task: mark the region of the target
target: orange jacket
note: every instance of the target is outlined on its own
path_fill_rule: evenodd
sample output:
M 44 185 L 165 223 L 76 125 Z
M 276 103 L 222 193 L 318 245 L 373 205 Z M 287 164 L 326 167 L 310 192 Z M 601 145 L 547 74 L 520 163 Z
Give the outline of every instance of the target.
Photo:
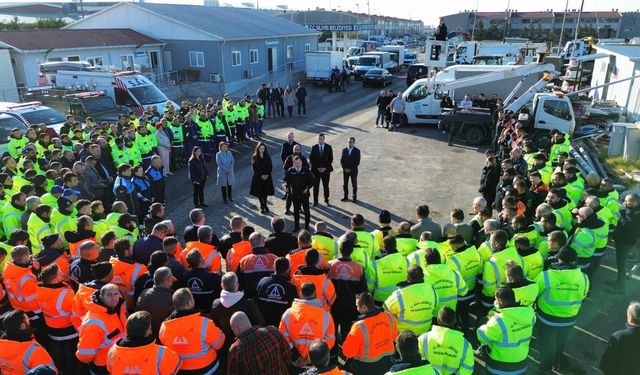
M 139 277 L 148 272 L 147 266 L 135 262 L 133 259 L 127 258 L 122 259 L 111 257 L 110 262 L 113 268 L 113 277 L 111 282 L 117 285 L 124 296 L 127 304 L 127 309 L 132 309 L 135 307 L 134 302 L 134 286 Z
M 43 313 L 46 326 L 53 329 L 72 327 L 71 315 L 75 294 L 72 288 L 66 284 L 52 285 L 47 286 L 39 283 L 36 288 L 36 294 L 39 305 Z
M 87 305 L 88 311 L 83 320 L 79 330 L 79 342 L 77 346 L 76 356 L 82 363 L 92 363 L 96 366 L 106 366 L 107 355 L 112 345 L 120 338 L 126 336 L 126 310 L 124 304 L 124 300 L 120 302 L 113 311 L 109 311 L 98 299 L 99 290 L 92 295 L 93 303 Z
M 180 368 L 182 370 L 193 370 L 202 369 L 215 363 L 214 367 L 218 368 L 217 357 L 217 351 L 223 346 L 225 339 L 224 333 L 216 326 L 212 320 L 197 313 L 184 314 L 176 311 L 173 318 L 164 321 L 161 326 L 159 333 L 159 339 L 161 343 L 176 352 L 179 356 L 182 362 Z M 211 374 L 215 371 L 212 367 Z
M 69 243 L 69 248 L 72 258 L 74 258 L 78 257 L 78 249 L 82 243 L 89 240 L 97 243 L 97 241 L 95 237 L 91 237 L 93 238 L 87 238 L 77 242 L 71 243 Z
M 37 278 L 32 272 L 30 268 L 17 266 L 11 261 L 7 262 L 3 271 L 4 283 L 10 302 L 14 309 L 32 313 L 40 313 L 41 311 L 36 296 L 36 292 Z
M 297 350 L 305 365 L 309 365 L 310 361 L 308 356 L 309 348 L 312 342 L 317 339 L 324 339 L 331 349 L 335 344 L 335 329 L 333 320 L 329 312 L 323 308 L 322 304 L 317 300 L 307 300 L 295 299 L 291 308 L 286 310 L 280 322 L 279 329 L 291 346 Z
M 329 310 L 331 305 L 336 301 L 336 292 L 333 284 L 326 274 L 316 275 L 307 275 L 297 274 L 293 276 L 293 282 L 297 289 L 299 297 L 302 298 L 301 293 L 301 287 L 303 283 L 308 282 L 313 283 L 316 289 L 316 296 L 320 301 L 325 309 Z
M 221 256 L 214 245 L 208 244 L 202 242 L 196 241 L 188 242 L 185 248 L 180 255 L 180 261 L 186 269 L 191 269 L 186 259 L 188 254 L 192 249 L 196 249 L 199 251 L 205 262 L 205 266 L 209 269 L 210 272 L 221 273 Z
M 286 256 L 290 263 L 291 275 L 293 275 L 297 272 L 299 267 L 306 264 L 305 259 L 306 252 L 312 249 L 311 247 L 306 249 L 298 249 L 291 252 Z M 328 264 L 324 256 L 320 253 L 320 260 L 316 267 L 325 269 L 329 268 Z
M 164 346 L 158 345 L 154 342 L 146 345 L 135 347 L 130 347 L 120 346 L 121 342 L 120 340 L 108 351 L 107 368 L 110 373 L 115 375 L 138 374 L 172 375 L 176 374 L 180 367 L 180 358 L 174 351 Z
M 82 323 L 82 321 L 87 312 L 87 305 L 92 304 L 92 296 L 99 288 L 93 282 L 88 284 L 80 284 L 74 298 L 72 309 L 71 321 L 75 328 L 78 329 Z
M 343 353 L 346 358 L 353 358 L 358 361 L 365 362 L 376 362 L 384 357 L 393 355 L 395 353 L 394 340 L 398 335 L 397 326 L 393 316 L 388 312 L 377 309 L 373 312 L 365 314 L 364 319 L 354 322 L 343 344 Z
M 242 241 L 232 245 L 232 248 L 228 252 L 226 257 L 227 271 L 237 272 L 238 267 L 240 263 L 241 259 L 252 252 L 252 247 L 249 241 Z
M 0 373 L 6 375 L 24 375 L 30 370 L 41 365 L 46 365 L 55 368 L 54 362 L 46 350 L 34 340 L 22 342 L 4 339 L 0 339 Z

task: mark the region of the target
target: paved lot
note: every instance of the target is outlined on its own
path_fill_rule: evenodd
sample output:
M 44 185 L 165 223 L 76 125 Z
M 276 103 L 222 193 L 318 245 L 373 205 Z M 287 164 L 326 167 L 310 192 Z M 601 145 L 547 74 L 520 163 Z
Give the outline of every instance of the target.
M 307 117 L 302 118 L 266 119 L 263 141 L 267 143 L 274 162 L 273 178 L 276 186 L 276 196 L 269 198 L 270 215 L 260 215 L 257 199 L 248 195 L 252 174 L 250 158 L 255 142 L 248 142 L 234 149 L 237 185 L 233 187 L 235 203 L 224 205 L 219 189 L 215 184 L 215 164 L 210 163 L 210 176 L 205 191 L 207 221 L 220 237 L 227 232 L 229 217 L 239 214 L 266 235 L 270 232 L 269 221 L 274 214 L 283 215 L 284 209 L 283 193 L 281 182 L 283 171 L 278 167 L 280 146 L 292 129 L 306 156 L 316 140 L 316 135 L 321 132 L 326 133 L 326 141 L 334 147 L 335 170 L 331 177 L 331 207 L 323 205 L 312 209 L 312 224 L 319 220 L 327 221 L 333 235 L 340 235 L 348 228 L 350 214 L 359 213 L 366 217 L 368 230 L 375 229 L 379 210 L 384 209 L 390 210 L 395 225 L 403 220 L 415 220 L 415 205 L 425 203 L 430 206 L 433 219 L 441 223 L 447 222 L 451 208 L 460 207 L 469 213 L 471 200 L 476 196 L 483 159 L 482 149 L 463 145 L 447 146 L 445 135 L 432 126 L 413 126 L 393 132 L 375 128 L 375 99 L 379 90 L 362 88 L 359 82 L 352 82 L 346 93 L 329 93 L 323 88 L 308 87 L 309 97 Z M 615 262 L 613 255 L 609 253 L 592 283 L 593 291 L 583 307 L 579 321 L 567 349 L 570 365 L 561 374 L 596 374 L 600 356 L 611 333 L 624 327 L 626 306 L 629 300 L 640 298 L 637 280 L 632 280 L 627 289 L 627 295 L 613 294 L 608 291 L 602 280 L 614 278 Z M 358 203 L 338 201 L 342 196 L 342 177 L 339 162 L 340 153 L 349 136 L 354 136 L 362 154 L 359 182 Z M 167 214 L 174 222 L 179 232 L 188 224 L 188 213 L 192 208 L 192 187 L 183 168 L 170 179 L 167 189 Z M 396 79 L 391 88 L 397 91 L 404 88 L 404 79 Z M 538 353 L 534 342 L 530 357 L 535 361 Z M 293 223 L 288 219 L 286 228 L 291 229 Z

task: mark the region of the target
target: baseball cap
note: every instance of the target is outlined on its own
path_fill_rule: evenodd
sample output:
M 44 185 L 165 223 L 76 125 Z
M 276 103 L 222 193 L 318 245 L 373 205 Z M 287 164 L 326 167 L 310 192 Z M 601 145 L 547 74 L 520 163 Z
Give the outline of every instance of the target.
M 51 194 L 62 194 L 64 192 L 64 188 L 58 185 L 54 185 L 51 189 Z
M 73 206 L 73 202 L 70 199 L 63 196 L 63 197 L 58 198 L 58 200 L 57 201 L 59 210 L 66 210 Z
M 66 197 L 74 195 L 75 196 L 79 197 L 81 194 L 78 190 L 72 189 L 65 189 L 63 192 L 63 196 Z

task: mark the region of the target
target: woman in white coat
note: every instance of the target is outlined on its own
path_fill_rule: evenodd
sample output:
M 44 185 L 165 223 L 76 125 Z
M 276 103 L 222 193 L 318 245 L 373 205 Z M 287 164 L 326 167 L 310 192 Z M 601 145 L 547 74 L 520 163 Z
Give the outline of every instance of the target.
M 235 163 L 233 155 L 229 150 L 229 145 L 225 142 L 221 142 L 219 145 L 219 150 L 216 155 L 217 173 L 217 184 L 221 189 L 224 202 L 227 203 L 227 199 L 233 203 L 232 194 L 232 187 L 235 183 L 234 169 Z

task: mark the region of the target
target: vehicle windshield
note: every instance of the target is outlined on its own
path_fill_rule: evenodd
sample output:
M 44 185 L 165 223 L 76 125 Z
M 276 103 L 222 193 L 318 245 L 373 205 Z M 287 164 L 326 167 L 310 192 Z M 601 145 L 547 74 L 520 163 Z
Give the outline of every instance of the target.
M 479 59 L 475 59 L 473 63 L 473 65 L 500 65 L 499 63 L 499 59 L 493 58 L 483 58 Z
M 129 90 L 130 94 L 138 101 L 140 105 L 148 105 L 167 102 L 168 98 L 154 85 L 147 85 L 149 86 L 130 87 Z
M 0 144 L 8 143 L 9 142 L 8 138 L 11 133 L 12 129 L 16 128 L 24 130 L 24 125 L 20 121 L 15 118 L 11 116 L 6 116 L 8 117 L 0 118 Z
M 416 52 L 405 52 L 405 58 L 410 59 L 415 59 L 417 56 Z
M 117 111 L 117 108 L 111 98 L 104 96 L 106 97 L 101 97 L 89 100 L 84 101 L 84 107 L 86 113 L 94 113 L 108 111 Z
M 42 108 L 34 110 L 29 110 L 19 113 L 31 124 L 40 124 L 51 125 L 63 123 L 66 121 L 65 117 L 61 114 L 54 110 L 50 108 Z
M 377 59 L 373 57 L 360 57 L 358 61 L 358 65 L 365 66 L 375 66 L 376 62 Z
M 366 75 L 370 75 L 381 76 L 383 73 L 383 71 L 378 69 L 374 70 L 371 70 L 366 73 Z

